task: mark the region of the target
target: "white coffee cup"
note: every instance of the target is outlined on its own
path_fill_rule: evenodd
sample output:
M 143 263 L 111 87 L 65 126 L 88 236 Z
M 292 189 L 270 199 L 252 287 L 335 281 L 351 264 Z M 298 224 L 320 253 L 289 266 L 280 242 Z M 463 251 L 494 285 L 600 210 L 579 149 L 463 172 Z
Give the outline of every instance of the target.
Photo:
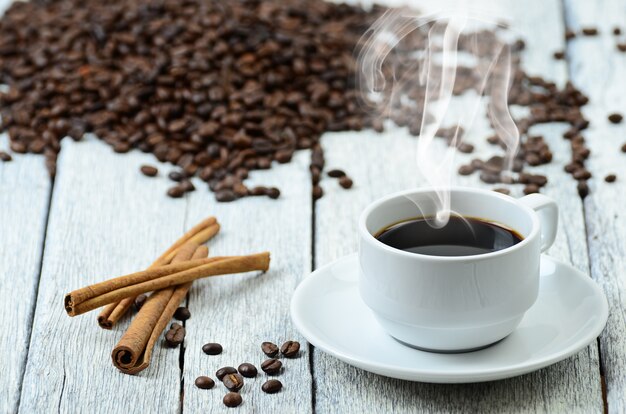
M 361 297 L 374 314 L 381 325 L 391 336 L 404 343 L 421 349 L 439 352 L 461 352 L 479 349 L 499 341 L 514 331 L 538 296 L 540 254 L 553 244 L 556 234 L 559 209 L 554 201 L 542 194 L 533 194 L 517 199 L 492 191 L 458 187 L 450 189 L 451 210 L 463 216 L 478 218 L 497 223 L 514 230 L 524 238 L 521 242 L 501 250 L 472 256 L 439 256 L 418 254 L 393 248 L 374 238 L 377 233 L 391 224 L 412 218 L 434 216 L 437 211 L 434 189 L 412 190 L 386 196 L 369 205 L 361 215 L 358 228 L 360 240 L 359 256 L 361 271 L 359 283 Z

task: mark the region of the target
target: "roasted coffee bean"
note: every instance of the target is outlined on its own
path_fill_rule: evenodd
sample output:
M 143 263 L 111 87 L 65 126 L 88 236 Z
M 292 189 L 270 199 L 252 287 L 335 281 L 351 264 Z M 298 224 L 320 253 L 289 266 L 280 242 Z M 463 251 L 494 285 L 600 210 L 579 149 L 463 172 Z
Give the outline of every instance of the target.
M 177 323 L 173 323 L 170 327 L 165 336 L 166 344 L 171 347 L 175 347 L 183 343 L 185 335 L 185 328 L 181 325 Z
M 567 29 L 565 33 L 565 38 L 566 40 L 570 40 L 576 37 L 576 33 L 569 29 Z
M 147 299 L 147 295 L 143 294 L 141 294 L 137 296 L 134 301 L 134 305 L 136 310 L 139 311 L 145 303 Z
M 241 375 L 245 377 L 250 378 L 256 377 L 258 372 L 256 367 L 253 364 L 249 363 L 243 363 L 238 366 L 238 371 Z
M 457 148 L 460 152 L 465 153 L 471 153 L 474 151 L 474 147 L 472 144 L 466 143 L 460 143 Z
M 178 171 L 171 171 L 168 175 L 169 178 L 173 181 L 178 182 L 182 181 L 185 177 L 186 176 L 182 173 Z
M 608 116 L 608 120 L 612 123 L 617 124 L 622 122 L 623 118 L 623 117 L 621 114 L 617 113 L 613 113 L 609 115 Z
M 195 187 L 191 181 L 186 179 L 180 182 L 180 187 L 186 192 L 188 192 L 195 191 Z
M 218 369 L 216 372 L 216 376 L 221 382 L 226 374 L 233 374 L 237 373 L 237 370 L 233 367 L 228 366 Z
M 266 373 L 270 375 L 275 375 L 279 373 L 282 367 L 282 363 L 279 360 L 275 359 L 269 359 L 264 361 L 261 365 L 261 369 Z
M 272 358 L 278 355 L 279 349 L 277 345 L 271 342 L 263 342 L 261 346 L 261 348 L 264 354 L 271 358 Z
M 172 187 L 167 191 L 167 195 L 172 198 L 178 198 L 182 197 L 185 193 L 185 191 L 183 187 L 179 185 L 175 185 L 177 186 Z
M 214 380 L 207 376 L 198 376 L 200 377 L 196 378 L 195 383 L 196 387 L 197 387 L 201 389 L 209 389 L 213 388 L 215 384 Z
M 327 175 L 330 177 L 334 178 L 338 178 L 342 177 L 346 175 L 344 171 L 339 169 L 333 169 L 329 171 L 328 170 Z
M 539 186 L 535 184 L 529 184 L 525 186 L 523 191 L 526 195 L 539 192 Z
M 510 195 L 510 190 L 506 188 L 500 187 L 496 187 L 498 188 L 494 188 L 493 191 L 501 193 L 501 194 Z
M 484 171 L 480 173 L 480 180 L 486 183 L 491 184 L 499 182 L 499 174 L 494 173 L 490 173 L 486 171 Z
M 282 355 L 288 358 L 292 358 L 296 357 L 300 349 L 300 345 L 299 342 L 295 341 L 288 341 L 284 343 L 283 344 L 280 349 Z
M 342 176 L 344 177 L 339 178 L 339 185 L 345 189 L 349 189 L 353 186 L 353 182 L 352 179 L 347 176 Z
M 555 53 L 554 51 L 553 57 L 557 60 L 563 60 L 565 57 L 565 53 L 562 51 L 556 51 Z
M 224 202 L 229 202 L 234 201 L 237 197 L 235 193 L 231 190 L 225 189 L 224 190 L 220 190 L 215 193 L 215 197 L 217 201 Z
M 267 194 L 268 190 L 268 188 L 262 186 L 258 186 L 253 188 L 252 188 L 249 193 L 253 196 L 263 196 Z
M 158 169 L 155 167 L 148 165 L 145 165 L 141 166 L 140 170 L 145 176 L 152 177 L 156 176 L 158 173 Z
M 236 392 L 228 392 L 223 398 L 223 404 L 228 407 L 232 407 L 231 408 L 239 406 L 242 402 L 243 400 L 240 394 Z
M 262 391 L 263 391 L 269 394 L 273 394 L 279 392 L 282 388 L 282 383 L 278 380 L 275 379 L 271 379 L 267 381 L 262 385 Z
M 589 193 L 589 188 L 587 182 L 584 180 L 582 180 L 578 182 L 577 187 L 578 192 L 580 197 L 584 199 Z
M 605 176 L 604 180 L 609 183 L 612 183 L 616 181 L 617 177 L 615 174 L 609 174 Z
M 222 345 L 218 343 L 208 343 L 202 346 L 202 348 L 203 352 L 208 355 L 217 355 L 222 353 L 223 349 Z M 221 380 L 220 376 L 218 375 L 216 374 L 217 378 Z M 219 374 L 220 370 L 218 373 Z
M 625 153 L 626 153 L 626 143 L 624 143 L 621 147 L 621 151 Z
M 185 321 L 189 319 L 191 317 L 191 313 L 187 307 L 178 307 L 175 312 L 174 314 L 174 318 L 181 321 Z
M 578 180 L 586 180 L 590 178 L 591 178 L 591 173 L 587 170 L 582 168 L 577 170 L 573 173 L 573 177 Z
M 617 27 L 614 27 L 613 32 L 613 34 L 617 36 L 621 34 L 622 33 L 621 28 Z
M 12 159 L 11 155 L 6 152 L 2 151 L 0 151 L 0 160 L 4 162 L 8 162 L 12 160 Z
M 278 188 L 272 187 L 267 189 L 266 194 L 269 198 L 274 199 L 275 199 L 279 198 L 280 194 L 280 190 Z
M 458 172 L 460 175 L 464 175 L 464 176 L 472 174 L 475 170 L 473 166 L 471 165 L 461 165 L 458 170 Z
M 626 52 L 626 43 L 618 43 L 616 46 L 618 50 L 618 51 L 622 52 Z
M 586 27 L 582 29 L 582 33 L 587 36 L 594 36 L 598 34 L 598 29 L 594 27 Z
M 312 191 L 312 196 L 314 200 L 316 200 L 320 199 L 323 195 L 323 190 L 321 186 L 317 185 L 314 185 Z
M 244 386 L 244 381 L 242 375 L 235 373 L 227 374 L 222 378 L 223 385 L 231 391 L 238 391 Z

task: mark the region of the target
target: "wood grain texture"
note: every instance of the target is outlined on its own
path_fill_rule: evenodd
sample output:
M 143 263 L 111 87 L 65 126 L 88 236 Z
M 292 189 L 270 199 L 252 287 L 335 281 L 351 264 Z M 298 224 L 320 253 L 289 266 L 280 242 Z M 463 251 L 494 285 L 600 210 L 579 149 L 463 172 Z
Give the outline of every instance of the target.
M 3 369 L 3 374 L 0 379 L 0 413 L 16 412 L 20 393 L 20 387 L 26 361 L 40 267 L 42 249 L 45 231 L 51 182 L 41 157 L 32 155 L 14 155 L 14 161 L 5 163 L 0 162 L 0 298 L 0 325 L 5 333 L 0 336 L 0 365 Z M 0 138 L 0 149 L 8 149 L 8 139 L 4 133 Z
M 74 318 L 68 317 L 62 308 L 63 295 L 73 289 L 99 281 L 106 275 L 127 273 L 146 267 L 168 246 L 182 234 L 186 207 L 186 200 L 173 200 L 164 196 L 168 183 L 163 170 L 157 178 L 145 177 L 139 173 L 140 164 L 152 161 L 152 157 L 138 152 L 122 156 L 113 153 L 111 148 L 93 138 L 79 143 L 64 140 L 52 201 L 32 336 L 22 390 L 20 409 L 22 413 L 58 411 L 64 413 L 91 412 L 129 413 L 145 407 L 166 412 L 176 412 L 179 408 L 179 352 L 157 344 L 150 369 L 137 376 L 122 375 L 111 363 L 110 352 L 128 324 L 128 319 L 111 331 L 103 330 L 96 325 L 96 312 Z
M 309 152 L 299 152 L 290 164 L 277 166 L 272 171 L 251 173 L 251 183 L 277 186 L 282 191 L 279 200 L 271 200 L 266 197 L 247 198 L 233 203 L 216 203 L 211 193 L 200 191 L 190 197 L 187 218 L 189 224 L 208 214 L 216 215 L 221 225 L 221 233 L 209 244 L 210 256 L 251 253 L 266 250 L 271 252 L 270 270 L 264 274 L 231 275 L 193 283 L 188 304 L 193 316 L 186 322 L 187 332 L 184 359 L 184 412 L 231 412 L 221 401 L 227 390 L 215 377 L 215 371 L 224 366 L 237 366 L 244 362 L 251 362 L 260 372 L 255 379 L 244 378 L 245 384 L 241 392 L 244 402 L 237 410 L 242 413 L 261 412 L 295 412 L 302 413 L 311 412 L 311 379 L 306 342 L 292 326 L 289 313 L 290 297 L 298 282 L 311 268 L 311 189 L 308 168 Z M 294 359 L 281 358 L 284 369 L 278 377 L 268 377 L 260 368 L 261 362 L 268 358 L 261 352 L 261 342 L 271 341 L 279 345 L 287 340 L 299 340 L 302 345 L 299 357 Z M 261 392 L 261 385 L 269 378 L 279 379 L 285 387 L 279 394 L 271 395 Z M 213 390 L 201 390 L 194 386 L 194 379 L 201 375 L 208 375 L 218 383 Z M 214 356 L 205 355 L 201 348 L 206 342 L 217 342 L 223 345 L 224 353 Z
M 626 141 L 626 122 L 616 125 L 607 121 L 607 115 L 616 111 L 626 116 L 626 53 L 617 51 L 616 42 L 626 42 L 625 34 L 619 37 L 612 34 L 613 27 L 619 27 L 626 33 L 626 2 L 614 0 L 595 2 L 566 0 L 566 22 L 571 29 L 578 32 L 582 27 L 597 27 L 600 33 L 597 37 L 578 37 L 569 43 L 567 53 L 572 82 L 590 98 L 590 104 L 585 107 L 583 112 L 591 122 L 589 129 L 583 132 L 592 153 L 587 166 L 594 176 L 590 181 L 591 193 L 585 200 L 585 208 L 592 277 L 601 284 L 607 296 L 610 310 L 608 324 L 600 338 L 601 358 L 606 384 L 608 411 L 612 413 L 626 413 L 626 308 L 626 221 L 624 217 L 624 206 L 626 202 L 626 155 L 619 150 Z M 614 173 L 619 178 L 612 185 L 603 180 L 608 173 Z
M 314 351 L 315 407 L 318 412 L 555 412 L 601 412 L 603 408 L 597 347 L 593 344 L 574 357 L 534 373 L 508 380 L 479 384 L 457 385 L 441 385 L 405 382 L 374 375 L 342 363 L 318 351 Z M 416 165 L 416 140 L 400 129 L 393 129 L 381 136 L 371 133 L 341 134 L 325 137 L 324 145 L 329 168 L 342 167 L 354 178 L 355 187 L 347 192 L 340 190 L 333 179 L 325 178 L 322 184 L 327 195 L 316 204 L 315 263 L 318 267 L 357 249 L 356 219 L 364 206 L 382 195 L 420 185 Z M 513 28 L 523 36 L 527 44 L 523 62 L 533 72 L 564 84 L 566 77 L 566 65 L 551 59 L 552 52 L 563 48 L 562 10 L 558 1 L 542 2 L 473 2 L 472 6 L 491 6 L 491 13 L 508 18 Z M 582 206 L 576 192 L 576 183 L 562 171 L 562 165 L 569 157 L 569 147 L 560 136 L 565 125 L 545 125 L 531 129 L 532 133 L 543 134 L 556 155 L 553 163 L 532 170 L 550 176 L 550 182 L 543 192 L 559 201 L 562 219 L 557 240 L 550 251 L 551 255 L 569 262 L 584 271 L 589 271 Z M 466 138 L 476 146 L 476 154 L 457 156 L 458 163 L 467 162 L 478 155 L 482 157 L 495 151 L 483 139 L 491 134 L 483 115 L 478 115 L 474 126 Z M 458 178 L 458 184 L 492 188 L 480 182 L 477 175 Z M 411 2 L 422 10 L 429 11 L 427 2 Z M 521 188 L 514 188 L 514 195 L 521 196 Z M 444 8 L 453 2 L 445 2 L 436 6 Z

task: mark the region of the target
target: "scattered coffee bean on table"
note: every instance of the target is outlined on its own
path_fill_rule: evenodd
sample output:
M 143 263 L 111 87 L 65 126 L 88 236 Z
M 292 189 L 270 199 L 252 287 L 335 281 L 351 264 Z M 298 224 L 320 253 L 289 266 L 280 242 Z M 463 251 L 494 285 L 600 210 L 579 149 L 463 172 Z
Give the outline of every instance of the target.
M 269 357 L 272 358 L 278 355 L 279 349 L 277 345 L 271 342 L 263 342 L 261 346 L 262 352 Z
M 282 367 L 282 362 L 276 359 L 268 359 L 261 364 L 261 369 L 266 373 L 270 375 L 275 375 L 279 373 Z
M 178 198 L 182 197 L 185 193 L 185 192 L 184 188 L 179 185 L 172 187 L 167 191 L 167 195 L 172 198 Z
M 170 327 L 165 336 L 166 344 L 171 347 L 175 347 L 183 343 L 185 335 L 185 328 L 181 325 L 177 323 L 173 323 Z
M 174 318 L 181 321 L 185 321 L 189 319 L 191 317 L 191 313 L 187 307 L 181 307 L 177 308 L 174 314 Z
M 617 177 L 615 174 L 609 174 L 605 176 L 604 180 L 608 183 L 612 183 L 616 181 Z
M 624 143 L 621 147 L 621 151 L 625 153 L 626 153 L 626 143 Z
M 622 114 L 617 113 L 613 113 L 609 115 L 608 114 L 608 119 L 611 123 L 618 124 L 622 122 L 623 118 Z
M 339 183 L 341 187 L 345 189 L 349 189 L 353 186 L 353 182 L 351 178 L 347 176 L 342 176 L 344 177 L 339 178 Z
M 0 151 L 0 160 L 4 162 L 8 162 L 12 160 L 12 158 L 10 154 L 6 152 L 2 151 Z
M 209 389 L 213 388 L 215 384 L 214 380 L 207 376 L 198 376 L 200 377 L 196 378 L 195 383 L 196 387 L 197 387 L 201 389 Z
M 584 180 L 582 180 L 578 182 L 577 187 L 578 192 L 580 197 L 584 199 L 589 193 L 589 188 L 587 182 Z
M 622 52 L 626 52 L 626 43 L 618 43 L 616 46 L 618 50 L 618 51 Z
M 257 369 L 253 364 L 249 363 L 241 363 L 238 368 L 238 372 L 243 376 L 248 378 L 252 378 L 256 377 L 258 372 Z
M 222 353 L 223 349 L 222 345 L 218 343 L 208 343 L 202 346 L 202 350 L 205 354 L 210 355 L 217 355 Z M 219 376 L 218 374 L 218 378 L 221 379 Z
M 557 60 L 563 60 L 565 57 L 565 53 L 562 51 L 557 51 L 553 53 L 553 57 Z
M 139 294 L 135 299 L 134 304 L 136 310 L 139 311 L 141 308 L 145 303 L 147 299 L 147 295 L 143 294 Z
M 243 400 L 240 394 L 236 392 L 228 392 L 223 398 L 223 404 L 228 407 L 235 407 L 239 406 L 242 402 Z
M 466 176 L 471 174 L 475 171 L 474 167 L 471 166 L 473 165 L 461 165 L 458 169 L 458 174 Z
M 158 170 L 156 167 L 148 165 L 143 165 L 142 167 L 141 165 L 140 171 L 146 176 L 150 177 L 154 177 L 158 174 Z
M 615 34 L 616 36 L 621 34 L 622 32 L 620 28 L 621 27 L 614 27 L 613 32 L 614 36 Z
M 500 187 L 496 187 L 498 188 L 494 188 L 493 191 L 501 193 L 501 194 L 510 195 L 510 190 L 506 188 Z
M 295 341 L 287 341 L 282 345 L 280 350 L 282 355 L 288 358 L 292 358 L 296 357 L 300 349 L 300 345 L 299 342 Z
M 263 384 L 261 388 L 265 393 L 272 394 L 279 392 L 282 388 L 282 383 L 278 380 L 274 379 L 270 379 Z
M 242 375 L 235 373 L 227 374 L 222 378 L 223 385 L 231 391 L 238 391 L 244 386 L 244 381 Z
M 343 170 L 337 169 L 333 169 L 329 171 L 328 171 L 327 175 L 332 178 L 340 178 L 346 175 L 346 174 Z
M 593 27 L 586 27 L 582 29 L 582 33 L 587 36 L 594 36 L 598 34 L 599 33 L 597 28 Z
M 172 171 L 168 174 L 168 178 L 173 181 L 178 182 L 183 181 L 181 180 L 185 179 L 185 175 L 182 173 L 178 171 Z
M 221 368 L 216 371 L 216 376 L 221 382 L 226 374 L 234 374 L 238 372 L 235 368 L 230 366 L 226 366 Z

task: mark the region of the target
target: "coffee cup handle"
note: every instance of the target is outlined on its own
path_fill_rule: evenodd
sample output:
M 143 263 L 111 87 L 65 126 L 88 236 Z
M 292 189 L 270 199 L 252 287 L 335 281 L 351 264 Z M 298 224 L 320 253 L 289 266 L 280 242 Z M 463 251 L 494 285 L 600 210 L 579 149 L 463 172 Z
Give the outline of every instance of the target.
M 545 195 L 534 193 L 525 196 L 519 199 L 520 202 L 534 210 L 538 213 L 541 223 L 541 251 L 543 252 L 549 248 L 553 243 L 556 237 L 558 222 L 558 207 L 555 201 Z

